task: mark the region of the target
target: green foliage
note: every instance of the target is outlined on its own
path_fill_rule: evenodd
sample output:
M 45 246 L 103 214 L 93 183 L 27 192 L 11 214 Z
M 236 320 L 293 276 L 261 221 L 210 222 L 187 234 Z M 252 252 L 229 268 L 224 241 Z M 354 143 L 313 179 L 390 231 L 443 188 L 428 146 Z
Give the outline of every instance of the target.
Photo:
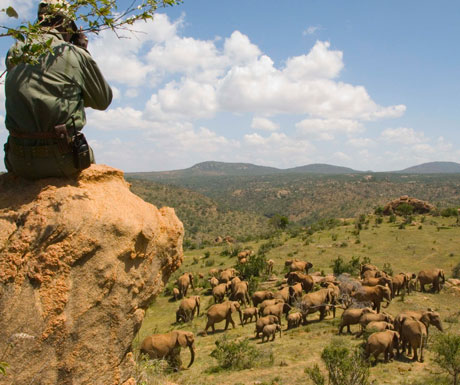
M 412 205 L 405 203 L 401 203 L 403 204 L 399 204 L 395 209 L 395 211 L 397 214 L 405 217 L 410 215 L 413 214 L 414 210 L 414 208 Z
M 441 216 L 446 217 L 457 217 L 458 215 L 458 209 L 456 208 L 445 208 L 440 211 Z
M 438 335 L 432 348 L 435 354 L 435 362 L 445 371 L 449 374 L 453 385 L 458 385 L 460 378 L 459 379 L 460 371 L 460 336 L 448 333 L 449 334 L 442 334 Z
M 391 223 L 395 223 L 396 221 L 396 216 L 393 214 L 392 213 L 389 217 L 388 222 Z
M 259 254 L 251 256 L 247 259 L 247 262 L 242 264 L 238 262 L 235 267 L 239 272 L 242 279 L 247 280 L 253 277 L 261 277 L 265 274 L 266 268 L 266 259 L 265 254 Z
M 455 278 L 460 278 L 460 261 L 458 264 L 453 267 L 452 272 L 452 277 Z
M 390 263 L 384 263 L 383 266 L 382 270 L 386 273 L 391 276 L 393 275 L 393 270 Z
M 134 376 L 137 384 L 142 385 L 160 385 L 166 383 L 166 376 L 169 369 L 169 365 L 166 360 L 154 359 L 149 359 L 147 355 L 141 355 L 138 359 L 136 364 Z
M 339 256 L 334 260 L 333 260 L 331 265 L 329 266 L 333 269 L 333 273 L 337 276 L 340 275 L 344 273 L 348 273 L 352 275 L 357 275 L 359 272 L 361 263 L 360 261 L 360 257 L 358 256 L 352 256 L 351 260 L 347 262 L 340 256 Z
M 260 245 L 258 252 L 259 255 L 264 255 L 269 251 L 274 248 L 278 247 L 282 245 L 282 243 L 279 239 L 271 238 L 267 242 Z
M 374 210 L 374 214 L 380 216 L 382 216 L 384 211 L 384 210 L 383 206 L 377 206 Z
M 271 365 L 273 362 L 273 354 L 270 352 L 267 354 L 260 351 L 253 345 L 250 342 L 248 338 L 238 341 L 230 339 L 226 334 L 215 342 L 216 348 L 209 355 L 217 360 L 218 366 L 214 371 L 222 370 L 240 370 L 252 368 L 260 364 Z
M 6 375 L 6 371 L 8 366 L 8 363 L 4 362 L 0 362 L 0 374 L 5 375 Z
M 358 349 L 351 350 L 348 346 L 344 345 L 342 340 L 335 339 L 322 351 L 321 358 L 326 367 L 328 374 L 328 383 L 332 385 L 365 385 L 369 384 L 369 364 L 363 359 L 361 351 Z M 317 364 L 313 368 L 306 369 L 306 372 L 315 385 L 323 385 L 326 383 L 325 378 L 321 373 Z
M 283 216 L 279 214 L 275 214 L 274 216 L 270 218 L 269 223 L 276 229 L 285 230 L 289 223 L 289 219 L 285 216 Z

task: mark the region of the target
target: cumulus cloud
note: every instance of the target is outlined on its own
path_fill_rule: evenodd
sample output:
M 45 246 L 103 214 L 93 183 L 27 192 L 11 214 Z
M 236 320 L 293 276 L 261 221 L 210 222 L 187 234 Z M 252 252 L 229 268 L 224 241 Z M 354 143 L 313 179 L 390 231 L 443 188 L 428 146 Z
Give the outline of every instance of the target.
M 347 144 L 347 145 L 358 148 L 369 147 L 375 146 L 376 142 L 373 140 L 369 138 L 362 138 L 358 137 L 356 138 L 352 138 L 348 139 Z
M 418 132 L 411 128 L 403 127 L 398 128 L 389 128 L 385 130 L 381 133 L 381 139 L 386 142 L 391 143 L 396 143 L 408 145 L 413 145 L 422 143 L 428 140 L 425 136 L 423 132 Z
M 364 131 L 364 127 L 360 122 L 346 119 L 306 119 L 297 123 L 296 126 L 298 134 L 304 136 L 321 140 L 333 140 L 336 134 L 345 134 L 350 135 L 362 132 Z
M 269 131 L 275 131 L 279 129 L 279 124 L 278 124 L 267 118 L 261 117 L 254 117 L 251 124 L 251 128 L 260 130 Z

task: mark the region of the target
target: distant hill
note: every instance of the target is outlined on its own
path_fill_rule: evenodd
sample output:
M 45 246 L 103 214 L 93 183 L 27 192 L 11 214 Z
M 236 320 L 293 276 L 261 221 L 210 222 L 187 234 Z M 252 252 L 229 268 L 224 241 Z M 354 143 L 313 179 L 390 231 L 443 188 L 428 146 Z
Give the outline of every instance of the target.
M 325 164 L 313 164 L 309 165 L 292 168 L 287 169 L 281 171 L 285 172 L 294 173 L 306 173 L 323 174 L 336 175 L 345 174 L 362 173 L 363 171 L 354 170 L 350 168 L 344 167 Z
M 403 169 L 405 170 L 396 171 L 397 173 L 416 174 L 430 174 L 447 173 L 445 174 L 452 173 L 460 173 L 460 164 L 455 162 L 430 162 Z

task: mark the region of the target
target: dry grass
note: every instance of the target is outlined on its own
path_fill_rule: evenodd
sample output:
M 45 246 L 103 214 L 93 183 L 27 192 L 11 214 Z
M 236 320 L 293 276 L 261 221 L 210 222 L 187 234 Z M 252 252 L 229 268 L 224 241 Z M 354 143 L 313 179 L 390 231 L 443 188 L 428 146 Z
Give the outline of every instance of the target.
M 380 267 L 385 263 L 390 263 L 395 273 L 402 271 L 417 272 L 423 268 L 436 267 L 444 268 L 447 275 L 460 260 L 460 227 L 454 226 L 455 220 L 448 218 L 435 218 L 427 217 L 419 230 L 419 224 L 400 230 L 396 224 L 384 223 L 375 228 L 372 217 L 368 228 L 359 234 L 360 243 L 355 243 L 354 224 L 350 224 L 314 234 L 307 246 L 301 236 L 292 239 L 284 236 L 282 245 L 270 251 L 267 257 L 275 260 L 275 271 L 281 280 L 284 260 L 290 256 L 311 261 L 316 269 L 331 273 L 330 262 L 340 255 L 347 260 L 353 256 L 368 256 L 373 263 Z M 195 362 L 191 368 L 168 376 L 170 380 L 179 384 L 288 384 L 309 384 L 304 368 L 319 362 L 322 349 L 335 337 L 358 345 L 363 341 L 349 335 L 336 337 L 341 310 L 335 319 L 328 318 L 321 322 L 312 322 L 306 326 L 284 332 L 287 322 L 283 320 L 283 336 L 263 345 L 254 338 L 254 323 L 226 331 L 231 338 L 248 338 L 259 348 L 271 348 L 275 358 L 273 366 L 269 367 L 236 371 L 223 371 L 210 374 L 209 369 L 217 364 L 210 354 L 214 348 L 216 339 L 222 336 L 224 323 L 218 325 L 216 334 L 196 338 L 197 353 Z M 454 323 L 460 317 L 456 313 L 460 307 L 460 298 L 444 291 L 439 294 L 417 293 L 406 295 L 403 303 L 399 298 L 395 298 L 387 311 L 394 315 L 405 309 L 423 309 L 430 307 L 440 312 L 443 322 L 447 319 L 454 322 L 444 322 L 445 328 L 451 332 L 460 333 L 459 323 Z M 175 312 L 179 303 L 170 301 L 169 297 L 159 296 L 149 309 L 134 347 L 135 351 L 142 338 L 150 334 L 178 329 L 191 330 L 196 334 L 204 329 L 206 317 L 202 315 L 187 325 L 175 325 Z M 428 346 L 424 363 L 413 363 L 406 359 L 396 360 L 388 364 L 379 363 L 371 369 L 371 378 L 375 384 L 401 384 L 431 373 L 438 373 L 439 369 L 431 362 L 432 355 Z M 222 246 L 188 252 L 184 264 L 179 271 L 206 272 L 212 267 L 222 267 L 234 265 L 237 259 L 219 255 Z M 202 295 L 202 313 L 206 314 L 206 309 L 212 302 L 212 297 L 206 295 L 207 290 L 197 289 L 192 293 Z M 188 349 L 181 351 L 184 364 L 189 363 Z M 430 330 L 430 341 L 437 332 L 433 326 Z M 256 249 L 264 241 L 247 245 Z M 205 266 L 205 262 L 214 259 L 214 266 Z M 203 258 L 206 250 L 212 255 L 207 259 Z M 318 315 L 311 315 L 308 319 L 315 321 Z M 347 242 L 348 246 L 340 247 L 341 242 Z M 235 323 L 239 318 L 234 314 Z

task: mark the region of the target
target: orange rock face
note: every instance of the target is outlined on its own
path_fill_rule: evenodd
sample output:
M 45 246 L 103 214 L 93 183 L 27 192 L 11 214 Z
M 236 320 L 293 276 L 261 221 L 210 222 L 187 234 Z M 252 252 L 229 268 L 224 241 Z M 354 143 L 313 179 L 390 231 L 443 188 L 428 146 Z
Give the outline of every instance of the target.
M 0 384 L 21 383 L 73 385 L 84 384 L 119 385 L 130 379 L 133 366 L 130 346 L 141 325 L 145 311 L 151 301 L 163 288 L 171 273 L 179 267 L 183 258 L 182 243 L 184 231 L 183 226 L 171 208 L 158 209 L 131 193 L 121 171 L 101 165 L 93 165 L 74 179 L 48 179 L 29 181 L 7 174 L 0 176 L 0 351 L 6 351 L 4 359 L 9 365 L 6 377 L 0 377 Z

